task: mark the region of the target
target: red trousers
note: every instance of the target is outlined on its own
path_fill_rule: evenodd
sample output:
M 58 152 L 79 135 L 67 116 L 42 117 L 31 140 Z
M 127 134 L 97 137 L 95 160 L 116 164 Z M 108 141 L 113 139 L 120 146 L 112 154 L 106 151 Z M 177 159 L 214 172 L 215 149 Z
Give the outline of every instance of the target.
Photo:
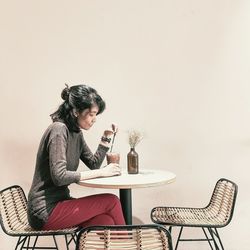
M 119 198 L 112 194 L 98 194 L 75 199 L 62 201 L 58 203 L 49 216 L 47 223 L 43 227 L 44 230 L 54 230 L 72 227 L 75 226 L 80 226 L 85 227 L 95 225 L 125 225 L 125 222 Z

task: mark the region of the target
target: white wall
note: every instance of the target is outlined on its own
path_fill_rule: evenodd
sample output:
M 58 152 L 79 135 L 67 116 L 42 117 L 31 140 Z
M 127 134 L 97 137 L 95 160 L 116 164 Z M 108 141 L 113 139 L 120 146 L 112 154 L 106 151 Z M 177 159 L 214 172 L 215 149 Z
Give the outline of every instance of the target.
M 250 202 L 249 197 L 250 129 L 250 45 L 250 0 L 178 0 L 133 1 L 129 0 L 84 1 L 49 0 L 37 1 L 26 0 L 18 1 L 1 1 L 0 3 L 0 81 L 1 85 L 0 98 L 1 125 L 0 136 L 0 163 L 1 169 L 0 188 L 15 184 L 22 185 L 27 192 L 31 183 L 34 168 L 36 152 L 41 135 L 50 122 L 49 114 L 53 112 L 61 102 L 60 93 L 66 82 L 72 85 L 78 83 L 87 83 L 98 89 L 107 103 L 107 110 L 99 118 L 94 128 L 85 134 L 90 146 L 94 150 L 104 128 L 114 121 L 120 125 L 120 132 L 116 142 L 116 150 L 120 151 L 122 156 L 122 167 L 126 167 L 126 155 L 129 150 L 126 131 L 134 127 L 147 134 L 137 150 L 140 155 L 140 168 L 169 169 L 177 174 L 177 181 L 171 185 L 148 189 L 133 190 L 133 210 L 136 222 L 150 223 L 149 213 L 152 207 L 158 205 L 202 206 L 207 203 L 215 183 L 221 177 L 226 177 L 235 181 L 239 186 L 239 193 L 234 217 L 232 223 L 220 232 L 227 250 L 249 249 L 247 242 L 249 235 L 248 229 Z M 93 190 L 72 185 L 72 193 L 77 196 L 101 192 L 106 190 Z M 0 238 L 3 249 L 13 249 L 15 240 L 0 232 Z M 208 249 L 206 244 L 192 243 L 179 249 Z

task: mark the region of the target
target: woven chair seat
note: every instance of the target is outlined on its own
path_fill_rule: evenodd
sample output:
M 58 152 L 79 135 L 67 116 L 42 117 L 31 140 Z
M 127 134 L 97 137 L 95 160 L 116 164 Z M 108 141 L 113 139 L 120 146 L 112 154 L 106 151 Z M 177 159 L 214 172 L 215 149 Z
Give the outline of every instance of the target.
M 203 226 L 222 227 L 226 225 L 229 218 L 230 217 L 226 215 L 228 214 L 219 213 L 215 210 L 210 209 L 206 208 L 185 208 L 167 207 L 163 207 L 161 208 L 159 207 L 155 209 L 152 215 L 153 220 L 157 223 L 171 225 L 195 226 L 199 227 Z
M 78 236 L 77 250 L 107 249 L 118 250 L 153 250 L 172 250 L 172 246 L 171 237 L 168 231 L 164 228 L 160 226 L 152 225 L 132 225 L 128 226 L 105 226 L 91 227 L 81 230 Z
M 78 227 L 71 228 L 60 230 L 35 230 L 28 225 L 27 224 L 25 225 L 18 225 L 20 226 L 12 230 L 8 230 L 7 232 L 9 235 L 16 236 L 25 235 L 29 236 L 40 235 L 54 235 L 69 234 L 73 234 L 78 231 Z

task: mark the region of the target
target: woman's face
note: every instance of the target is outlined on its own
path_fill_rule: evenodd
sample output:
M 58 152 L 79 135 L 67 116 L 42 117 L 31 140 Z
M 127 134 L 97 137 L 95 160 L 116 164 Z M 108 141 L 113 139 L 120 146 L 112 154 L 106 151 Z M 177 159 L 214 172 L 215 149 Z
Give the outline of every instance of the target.
M 96 121 L 96 117 L 99 109 L 97 109 L 99 108 L 95 105 L 90 108 L 91 109 L 86 109 L 81 112 L 82 113 L 77 113 L 77 120 L 78 126 L 82 129 L 87 130 L 91 128 L 92 126 Z

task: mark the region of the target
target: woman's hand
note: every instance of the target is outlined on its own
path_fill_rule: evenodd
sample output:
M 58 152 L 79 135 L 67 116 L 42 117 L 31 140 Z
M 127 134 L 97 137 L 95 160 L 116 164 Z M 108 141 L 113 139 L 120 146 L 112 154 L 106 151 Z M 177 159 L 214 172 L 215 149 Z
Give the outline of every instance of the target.
M 111 124 L 111 128 L 109 128 L 104 131 L 103 136 L 108 137 L 110 137 L 114 134 L 118 132 L 118 126 L 115 124 Z
M 116 134 L 118 131 L 118 126 L 116 124 L 112 124 L 111 127 L 105 130 L 101 139 L 101 144 L 103 144 L 105 146 L 109 146 L 109 144 L 111 141 L 111 139 L 112 135 Z
M 80 172 L 80 180 L 84 180 L 96 178 L 103 177 L 108 177 L 117 175 L 121 175 L 121 170 L 118 164 L 114 163 L 111 163 L 109 164 L 103 168 L 99 169 L 91 170 Z
M 114 163 L 111 163 L 109 164 L 103 168 L 101 170 L 100 168 L 101 174 L 102 177 L 106 177 L 118 175 L 121 175 L 121 170 L 118 164 Z

